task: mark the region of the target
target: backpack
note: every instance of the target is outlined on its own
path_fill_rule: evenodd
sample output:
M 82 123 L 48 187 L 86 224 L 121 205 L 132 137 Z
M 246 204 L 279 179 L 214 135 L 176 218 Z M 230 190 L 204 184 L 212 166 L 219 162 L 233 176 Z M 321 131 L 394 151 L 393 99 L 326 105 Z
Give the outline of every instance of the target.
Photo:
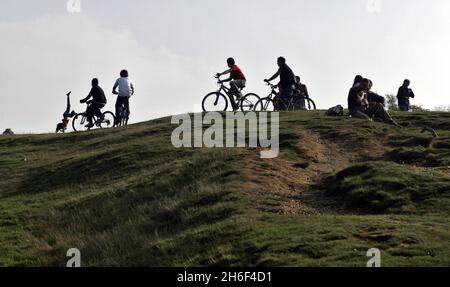
M 337 105 L 337 106 L 331 108 L 326 111 L 325 115 L 330 116 L 334 116 L 336 117 L 345 115 L 344 114 L 344 109 L 341 105 Z

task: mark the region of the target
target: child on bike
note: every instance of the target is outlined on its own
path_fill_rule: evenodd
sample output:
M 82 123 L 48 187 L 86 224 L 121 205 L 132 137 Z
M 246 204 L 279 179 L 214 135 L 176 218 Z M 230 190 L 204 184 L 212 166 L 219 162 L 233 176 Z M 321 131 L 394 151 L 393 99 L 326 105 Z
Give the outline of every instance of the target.
M 130 116 L 129 98 L 134 94 L 134 86 L 132 82 L 129 78 L 129 74 L 127 70 L 122 70 L 120 73 L 120 78 L 117 79 L 113 87 L 112 94 L 118 95 L 115 107 L 116 111 L 116 121 L 115 125 L 117 125 L 121 118 L 121 111 L 122 105 L 127 113 L 128 117 Z M 118 87 L 118 92 L 117 90 Z
M 56 131 L 56 133 L 60 132 L 65 133 L 65 132 L 70 121 L 70 118 L 72 118 L 76 115 L 75 111 L 71 111 L 70 95 L 71 93 L 70 91 L 67 95 L 66 93 L 67 99 L 67 105 L 65 113 L 64 111 L 62 122 L 57 124 Z
M 86 115 L 88 123 L 85 127 L 90 128 L 94 127 L 93 118 L 94 116 L 99 114 L 101 113 L 101 109 L 106 105 L 107 101 L 106 97 L 103 90 L 99 85 L 99 83 L 98 79 L 94 78 L 91 83 L 92 87 L 92 88 L 88 96 L 84 99 L 79 102 L 82 103 L 87 103 L 92 97 L 92 100 L 86 111 Z
M 228 79 L 219 81 L 219 83 L 230 82 L 230 94 L 236 96 L 237 100 L 239 101 L 243 96 L 240 91 L 241 89 L 245 88 L 246 82 L 246 78 L 242 71 L 236 64 L 234 58 L 231 57 L 227 59 L 227 64 L 229 68 L 229 69 L 221 73 L 219 73 L 215 76 L 218 78 L 223 75 L 230 74 L 230 76 Z M 238 103 L 234 102 L 232 104 L 234 109 L 238 108 L 237 107 L 237 104 Z

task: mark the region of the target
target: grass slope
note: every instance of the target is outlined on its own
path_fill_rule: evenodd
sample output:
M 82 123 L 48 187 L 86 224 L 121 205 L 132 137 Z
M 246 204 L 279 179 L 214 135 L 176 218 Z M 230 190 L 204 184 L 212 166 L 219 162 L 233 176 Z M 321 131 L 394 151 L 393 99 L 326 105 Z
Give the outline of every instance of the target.
M 400 130 L 381 124 L 343 118 L 328 118 L 318 111 L 285 113 L 281 118 L 281 156 L 273 160 L 260 160 L 256 149 L 174 149 L 169 141 L 173 127 L 168 118 L 135 125 L 126 128 L 77 134 L 0 137 L 0 171 L 3 176 L 0 186 L 0 266 L 65 266 L 67 249 L 75 247 L 82 251 L 82 266 L 365 266 L 367 249 L 378 248 L 382 251 L 382 266 L 450 266 L 450 176 L 450 115 L 445 113 L 419 113 L 394 115 L 407 128 Z M 436 128 L 441 138 L 432 139 L 431 135 L 419 133 L 423 124 Z

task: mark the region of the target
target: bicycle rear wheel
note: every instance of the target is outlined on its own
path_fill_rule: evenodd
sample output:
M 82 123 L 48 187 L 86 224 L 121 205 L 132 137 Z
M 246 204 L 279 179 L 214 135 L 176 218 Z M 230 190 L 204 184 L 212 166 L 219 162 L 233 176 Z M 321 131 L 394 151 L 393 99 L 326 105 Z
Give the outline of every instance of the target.
M 255 104 L 254 111 L 264 112 L 265 111 L 270 112 L 274 112 L 275 110 L 275 105 L 272 99 L 268 98 L 265 98 L 261 99 Z
M 243 99 L 240 101 L 240 105 L 241 111 L 245 112 L 248 111 L 254 111 L 256 103 L 259 101 L 260 101 L 260 97 L 257 95 L 253 93 L 251 93 L 246 95 L 245 95 Z
M 205 96 L 202 103 L 202 107 L 204 112 L 221 111 L 227 111 L 228 107 L 228 101 L 226 97 L 222 94 L 217 92 L 213 92 Z
M 81 132 L 86 131 L 89 129 L 84 126 L 87 124 L 87 119 L 85 113 L 81 113 L 83 114 L 78 114 L 73 118 L 72 123 L 73 130 L 76 132 Z
M 113 112 L 107 111 L 108 112 L 104 112 L 102 118 L 103 116 L 103 120 L 100 123 L 100 128 L 110 128 L 114 126 L 115 120 L 115 116 Z
M 316 110 L 316 105 L 314 101 L 312 99 L 304 97 L 298 97 L 294 102 L 293 107 L 295 108 L 292 110 Z

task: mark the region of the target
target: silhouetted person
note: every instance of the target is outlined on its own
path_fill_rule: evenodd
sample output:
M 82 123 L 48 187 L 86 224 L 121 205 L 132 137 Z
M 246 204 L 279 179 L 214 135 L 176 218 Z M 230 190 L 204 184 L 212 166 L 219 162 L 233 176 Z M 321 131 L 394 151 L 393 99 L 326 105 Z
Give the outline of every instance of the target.
M 219 83 L 230 82 L 230 91 L 231 95 L 236 96 L 238 102 L 243 96 L 240 91 L 245 88 L 246 82 L 246 78 L 244 74 L 240 68 L 236 64 L 234 58 L 231 57 L 227 59 L 227 64 L 229 69 L 221 73 L 217 73 L 216 77 L 219 78 L 223 75 L 230 74 L 229 78 L 225 80 L 220 80 Z M 233 109 L 237 110 L 238 105 L 232 97 L 233 102 L 232 103 Z
M 352 88 L 353 87 L 360 85 L 363 79 L 364 79 L 363 76 L 359 75 L 356 75 L 353 84 Z
M 301 79 L 299 76 L 295 76 L 295 89 L 294 94 L 295 96 L 309 98 L 309 95 L 307 87 L 305 84 L 301 83 Z M 306 109 L 306 103 L 304 98 L 300 99 L 302 100 L 297 101 L 297 107 L 295 108 Z
M 120 112 L 121 107 L 123 106 L 127 113 L 129 118 L 130 114 L 130 109 L 129 100 L 132 95 L 134 95 L 135 89 L 134 91 L 134 86 L 132 82 L 129 78 L 129 74 L 127 70 L 122 70 L 120 73 L 120 78 L 117 79 L 113 87 L 112 94 L 118 95 L 115 107 L 116 111 L 116 124 L 118 124 Z M 118 87 L 118 92 L 117 90 Z
M 269 79 L 264 79 L 265 82 L 269 83 L 278 77 L 280 77 L 280 81 L 277 86 L 279 87 L 280 93 L 280 97 L 284 102 L 288 102 L 293 95 L 295 83 L 295 75 L 291 68 L 286 64 L 286 59 L 283 57 L 278 57 L 277 63 L 279 68 L 277 72 Z M 282 103 L 279 110 L 286 110 L 287 106 L 286 108 Z
M 70 121 L 70 118 L 72 118 L 76 115 L 75 111 L 71 111 L 71 106 L 70 97 L 71 93 L 70 91 L 67 95 L 66 93 L 67 99 L 67 104 L 66 109 L 63 115 L 63 119 L 62 119 L 61 123 L 58 123 L 56 129 L 56 133 L 60 132 L 65 133 L 65 132 Z
M 91 83 L 92 87 L 92 88 L 88 96 L 84 99 L 79 102 L 81 103 L 85 103 L 89 101 L 92 97 L 92 100 L 86 111 L 86 115 L 88 123 L 85 127 L 90 128 L 94 127 L 93 118 L 95 115 L 99 115 L 101 113 L 101 109 L 106 105 L 107 101 L 106 97 L 103 90 L 99 85 L 99 83 L 98 79 L 94 78 Z
M 406 79 L 403 84 L 399 89 L 397 96 L 398 100 L 398 104 L 400 111 L 404 111 L 406 112 L 410 110 L 410 98 L 414 98 L 415 96 L 413 92 L 409 87 L 410 85 L 410 81 Z
M 370 80 L 369 79 L 369 84 L 368 89 L 367 91 L 369 104 L 375 103 L 379 103 L 379 104 L 383 105 L 384 108 L 385 106 L 386 101 L 384 97 L 375 93 L 372 91 L 371 90 L 373 86 L 373 82 Z
M 348 106 L 350 114 L 352 117 L 365 119 L 370 120 L 374 118 L 382 121 L 382 122 L 394 125 L 399 126 L 390 116 L 381 104 L 375 103 L 369 104 L 367 91 L 369 90 L 369 79 L 363 79 L 360 84 L 353 87 L 350 90 L 348 98 Z

